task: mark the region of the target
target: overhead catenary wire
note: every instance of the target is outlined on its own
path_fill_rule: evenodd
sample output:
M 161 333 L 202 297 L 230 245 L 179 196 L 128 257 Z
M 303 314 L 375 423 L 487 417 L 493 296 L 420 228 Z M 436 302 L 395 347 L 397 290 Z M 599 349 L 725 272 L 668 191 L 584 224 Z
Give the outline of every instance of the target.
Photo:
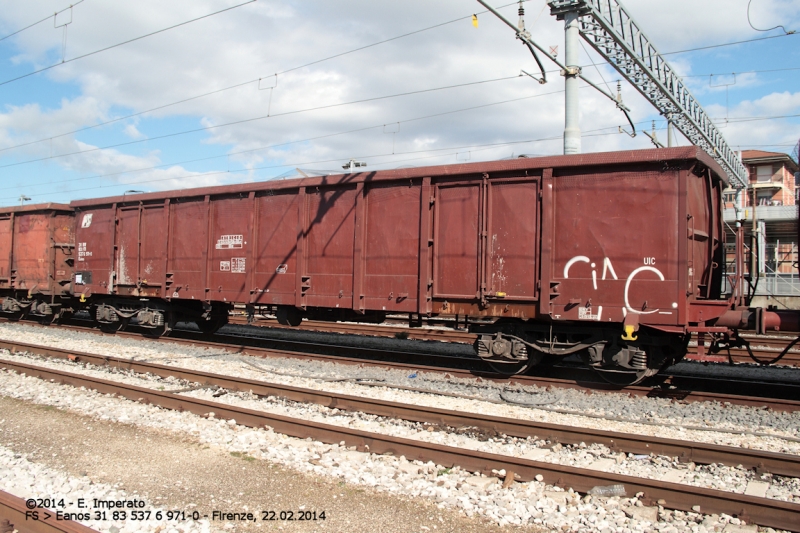
M 149 113 L 230 90 L 258 82 L 265 78 L 255 78 L 250 80 L 182 99 L 145 110 L 116 118 L 92 125 L 44 138 L 3 148 L 0 148 L 1 152 L 34 144 L 85 131 Z M 316 64 L 396 40 L 417 34 L 471 18 L 472 14 L 409 32 L 329 56 L 278 72 L 272 76 L 286 74 Z M 502 8 L 517 4 L 513 2 L 499 7 Z M 488 11 L 482 11 L 478 14 L 486 13 Z
M 183 99 L 92 125 L 44 138 L 7 147 L 0 148 L 1 152 L 32 145 L 37 143 L 50 141 L 54 139 L 100 127 L 184 103 L 227 91 L 260 81 L 261 77 L 250 80 Z M 297 70 L 335 58 L 366 49 L 388 42 L 396 40 L 471 18 L 472 14 L 448 21 L 379 41 L 294 67 L 279 72 L 275 75 L 283 74 Z M 663 55 L 691 52 L 711 48 L 721 47 L 786 36 L 782 35 L 720 44 L 664 53 Z M 774 72 L 800 70 L 800 66 L 781 69 L 754 70 L 739 72 L 733 74 Z M 695 75 L 681 76 L 685 78 L 692 77 L 703 77 L 715 74 L 701 74 Z M 518 2 L 513 2 L 498 7 L 498 9 L 514 5 Z M 593 66 L 598 67 L 599 64 L 593 62 L 581 67 Z M 559 72 L 559 69 L 545 71 L 549 73 Z M 482 11 L 478 13 L 485 13 L 488 11 Z
M 20 33 L 37 25 L 50 19 L 54 15 L 48 15 L 48 16 L 40 20 L 18 30 L 1 38 L 0 37 L 0 41 L 2 41 Z
M 479 152 L 502 147 L 561 140 L 563 136 L 559 135 L 531 139 L 490 143 L 475 145 L 466 145 L 405 151 L 406 152 L 355 155 L 354 158 L 359 159 L 400 156 L 433 152 L 449 152 L 444 154 L 439 154 L 408 159 L 393 159 L 385 162 L 371 163 L 373 167 L 382 165 L 395 164 L 418 160 L 454 156 L 464 150 Z M 246 168 L 238 170 L 224 170 L 204 172 L 197 172 L 180 176 L 172 176 L 107 184 L 70 190 L 65 192 L 79 192 L 91 190 L 105 189 L 122 186 L 129 186 L 187 179 L 193 179 L 231 174 L 246 174 L 254 171 L 296 167 L 317 164 L 340 162 L 344 156 L 328 159 L 296 162 L 285 162 L 278 164 Z M 621 134 L 614 126 L 585 131 L 583 137 L 597 137 Z M 7 197 L 0 200 L 6 200 L 12 197 Z M 611 129 L 614 131 L 604 131 Z
M 167 163 L 136 169 L 103 174 L 99 174 L 59 181 L 59 184 L 121 175 L 160 169 L 168 167 L 241 155 L 308 142 L 331 137 L 361 132 L 383 127 L 384 123 L 371 126 L 362 127 L 354 129 L 273 144 L 223 154 Z M 510 103 L 563 93 L 563 89 L 554 91 L 472 106 L 406 119 L 387 122 L 393 124 L 401 124 L 433 118 Z M 0 187 L 0 191 L 4 190 L 17 189 L 16 185 L 9 187 Z M 53 184 L 41 184 L 50 188 Z
M 46 17 L 40 20 L 13 32 L 0 38 L 0 42 L 33 27 L 54 17 L 78 5 L 86 0 L 78 0 L 69 6 Z
M 799 35 L 796 33 L 786 33 L 788 34 L 764 37 L 738 41 L 713 45 L 710 45 L 675 51 L 669 52 L 661 53 L 662 56 L 667 55 L 671 55 L 692 52 L 705 50 L 748 43 L 773 39 L 787 37 L 793 35 Z
M 40 139 L 3 148 L 0 148 L 1 152 L 34 144 L 85 131 L 149 113 L 237 88 L 260 81 L 261 77 L 250 80 L 200 94 L 106 121 L 100 123 Z M 471 18 L 472 14 L 448 21 L 379 41 L 329 56 L 278 72 L 274 75 L 283 74 L 372 47 Z M 782 36 L 771 37 L 726 43 L 678 51 L 668 52 L 663 55 L 682 53 L 712 48 L 728 46 L 778 37 Z M 741 73 L 758 72 L 775 72 L 787 70 L 800 70 L 800 67 L 782 69 L 773 69 L 761 71 L 747 71 Z M 514 5 L 516 1 L 498 7 L 498 9 Z M 599 65 L 593 62 L 581 67 Z M 549 73 L 559 72 L 559 69 L 545 71 Z
M 143 143 L 155 140 L 169 138 L 206 131 L 283 116 L 292 115 L 313 111 L 328 109 L 350 105 L 419 94 L 443 90 L 522 78 L 522 74 L 509 76 L 432 88 L 367 98 L 357 100 L 277 113 L 268 114 L 215 125 L 196 128 L 135 140 L 61 154 L 2 165 L 0 168 L 5 168 L 19 166 L 54 159 L 93 152 L 106 149 Z
M 758 118 L 753 118 L 753 120 L 765 120 L 775 118 L 783 118 L 781 117 L 756 117 Z M 727 43 L 726 45 L 738 44 L 742 42 L 750 42 L 748 41 L 739 41 L 741 42 L 733 43 Z M 338 57 L 342 55 L 344 55 L 344 52 L 343 54 L 339 54 L 332 56 L 328 58 Z M 309 64 L 311 64 L 326 60 L 327 58 L 324 58 L 321 60 L 319 60 Z M 146 142 L 150 140 L 154 140 L 158 138 L 152 138 L 139 142 Z M 374 44 L 379 44 L 382 42 L 387 42 L 388 40 L 384 40 L 379 42 Z M 355 50 L 353 51 L 356 51 L 367 47 L 361 47 Z M 94 150 L 100 150 L 108 147 L 102 147 L 104 148 L 98 148 Z M 462 20 L 465 18 L 469 18 L 467 17 L 463 17 L 460 19 L 456 19 L 458 20 Z M 777 70 L 791 70 L 789 69 L 774 69 Z M 216 126 L 212 126 L 215 127 L 221 127 L 224 125 L 218 125 Z M 419 33 L 417 32 L 422 31 L 424 30 L 420 30 L 411 33 Z M 295 68 L 301 68 L 308 65 L 303 65 L 304 66 L 297 67 Z M 66 155 L 76 155 L 74 154 L 63 154 Z M 699 49 L 703 49 L 708 47 L 702 47 Z M 394 38 L 389 40 L 393 40 L 393 39 L 400 38 L 398 37 Z M 240 84 L 236 86 L 240 86 L 245 84 Z M 257 121 L 258 117 L 254 119 Z M 443 25 L 444 24 L 440 24 L 439 26 Z M 721 46 L 726 46 L 724 45 L 718 45 Z M 131 144 L 129 143 L 123 143 L 126 144 Z M 223 156 L 217 156 L 220 157 L 225 157 Z M 114 146 L 118 146 L 120 145 L 116 145 Z M 754 39 L 757 40 L 759 39 Z M 677 53 L 679 52 L 674 52 Z M 249 83 L 251 82 L 246 82 Z M 791 116 L 793 115 L 788 115 Z
M 771 69 L 755 70 L 751 70 L 728 72 L 683 75 L 681 78 L 705 77 L 718 76 L 725 76 L 746 74 L 757 73 L 769 73 L 791 71 L 796 71 L 800 70 L 800 67 L 786 67 L 788 68 Z
M 106 189 L 114 187 L 146 184 L 185 179 L 193 179 L 230 174 L 250 173 L 257 170 L 265 170 L 337 162 L 341 161 L 342 156 L 329 159 L 295 162 L 287 162 L 238 170 L 227 170 L 204 172 L 197 172 L 180 176 L 173 176 L 101 185 L 69 190 L 68 192 L 79 192 L 91 190 Z M 457 155 L 458 151 L 468 149 L 474 152 L 478 152 L 505 146 L 509 146 L 557 140 L 562 139 L 560 135 L 535 139 L 492 143 L 477 145 L 468 145 L 407 151 L 405 152 L 358 155 L 354 158 L 368 158 L 387 157 L 435 152 L 450 152 L 444 154 L 440 153 L 435 155 L 405 159 L 394 159 L 386 162 L 372 163 L 372 166 L 401 163 L 418 160 L 452 156 Z M 589 137 L 611 135 L 617 135 L 618 131 L 594 133 L 590 131 L 585 136 Z M 0 198 L 1 201 L 7 198 Z
M 494 82 L 521 78 L 521 75 L 517 75 L 446 86 L 362 99 L 291 111 L 276 113 L 208 126 L 175 132 L 144 139 L 140 139 L 109 145 L 33 159 L 0 165 L 0 168 L 5 168 L 29 164 L 52 159 L 65 157 L 136 144 L 210 130 L 271 118 L 355 104 L 423 93 Z M 752 120 L 763 120 L 795 117 L 798 115 L 783 115 L 770 117 L 746 117 L 741 119 L 731 118 L 728 122 L 736 122 Z M 25 144 L 3 149 L 1 151 L 36 143 L 42 141 L 34 141 Z M 770 72 L 777 70 L 800 70 L 800 67 L 789 69 L 769 69 Z M 97 126 L 93 126 L 77 131 L 82 131 Z M 68 134 L 63 134 L 46 140 L 52 139 Z
M 471 14 L 448 21 L 393 37 L 382 40 L 366 45 L 344 52 L 335 54 L 322 59 L 316 60 L 276 73 L 276 75 L 284 74 L 336 58 L 379 45 L 434 29 L 439 28 L 457 22 L 470 19 L 475 15 Z M 518 4 L 518 0 L 498 7 L 502 8 Z M 478 15 L 489 12 L 485 10 L 477 13 Z M 531 0 L 521 0 L 527 2 Z
M 366 131 L 372 129 L 383 127 L 383 123 L 376 125 L 316 136 L 308 138 L 274 144 L 223 154 L 167 163 L 136 169 L 103 174 L 99 174 L 66 180 L 59 181 L 58 183 L 74 182 L 137 173 L 185 164 L 224 158 L 302 143 L 342 135 Z M 418 117 L 390 122 L 400 124 L 432 118 L 467 111 L 563 93 L 563 89 L 555 91 L 462 108 Z M 783 116 L 757 117 L 743 117 L 732 121 L 745 121 L 768 120 L 793 117 L 798 115 L 787 115 Z M 330 161 L 320 161 L 276 165 L 272 167 L 260 167 L 253 170 L 262 170 L 266 168 L 278 168 L 286 166 L 310 164 Z M 617 126 L 609 126 L 589 131 L 593 132 L 601 132 L 605 130 L 613 130 L 605 134 L 618 134 Z M 636 125 L 648 124 L 651 120 L 636 121 Z M 0 188 L 0 190 L 12 190 L 18 188 L 15 186 Z M 214 174 L 223 174 L 230 171 L 220 172 L 213 171 Z M 555 140 L 561 138 L 557 136 L 545 140 Z M 780 146 L 778 143 L 764 146 Z M 40 185 L 50 187 L 52 183 Z M 331 161 L 337 161 L 341 158 L 337 158 Z M 72 189 L 68 192 L 73 192 L 77 189 Z M 182 179 L 180 178 L 165 178 L 169 179 Z M 363 157 L 375 157 L 373 156 L 359 156 Z M 590 87 L 587 85 L 580 88 Z M 660 130 L 665 128 L 656 128 Z
M 57 11 L 51 15 L 48 15 L 44 18 L 17 30 L 3 37 L 0 37 L 0 41 L 4 41 L 10 37 L 12 37 L 22 32 L 49 20 L 54 17 L 56 17 L 62 13 L 86 1 L 87 0 L 79 0 L 73 4 L 71 4 L 60 11 Z
M 183 26 L 253 3 L 258 0 L 247 0 L 247 1 L 230 7 L 165 28 L 137 37 L 81 55 L 60 62 L 4 81 L 0 82 L 0 87 L 11 83 L 57 67 L 72 62 L 88 57 L 137 41 Z

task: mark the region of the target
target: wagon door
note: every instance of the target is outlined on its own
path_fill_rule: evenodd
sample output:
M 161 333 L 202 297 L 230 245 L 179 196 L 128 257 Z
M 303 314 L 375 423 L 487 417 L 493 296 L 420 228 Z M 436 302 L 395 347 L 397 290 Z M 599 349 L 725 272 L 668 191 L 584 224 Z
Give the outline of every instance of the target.
M 296 299 L 297 254 L 300 197 L 296 191 L 276 194 L 270 189 L 265 195 L 256 197 L 257 206 L 256 229 L 257 236 L 256 243 L 255 284 L 256 290 L 255 301 L 259 303 L 272 304 L 295 305 Z
M 344 187 L 307 191 L 308 222 L 305 242 L 306 254 L 305 276 L 303 277 L 306 305 L 313 307 L 352 308 L 353 284 L 353 271 L 356 189 L 355 185 Z
M 89 206 L 85 210 L 76 212 L 76 244 L 74 281 L 76 293 L 88 295 L 107 294 L 114 292 L 115 232 L 116 208 L 109 205 Z
M 538 179 L 526 177 L 495 180 L 485 179 L 481 182 L 462 184 L 441 184 L 437 186 L 434 249 L 434 298 L 459 300 L 480 300 L 485 304 L 487 299 L 533 301 L 537 299 L 539 214 L 538 207 Z
M 436 195 L 434 251 L 434 298 L 462 300 L 473 300 L 480 297 L 480 272 L 479 235 L 481 226 L 482 184 L 473 182 L 464 184 L 437 184 Z
M 11 264 L 13 236 L 13 214 L 0 214 L 0 288 L 6 289 L 11 287 Z
M 165 286 L 164 288 L 167 249 L 168 231 L 167 210 L 162 203 L 158 205 L 143 205 L 141 213 L 140 240 L 139 280 L 141 284 L 140 295 L 145 296 L 164 296 Z
M 207 285 L 205 277 L 206 259 L 206 251 L 208 244 L 208 218 L 210 209 L 209 204 L 200 199 L 193 199 L 173 203 L 171 220 L 170 257 L 169 273 L 173 282 L 170 288 L 172 298 L 195 299 L 206 299 L 205 289 Z
M 115 270 L 117 274 L 117 290 L 119 294 L 130 295 L 136 289 L 139 272 L 139 220 L 140 214 L 138 205 L 133 207 L 120 207 L 118 213 Z
M 233 196 L 213 199 L 211 203 L 211 237 L 213 244 L 209 251 L 209 278 L 208 286 L 210 290 L 209 299 L 236 302 L 244 302 L 249 301 L 250 294 L 246 284 L 251 266 L 247 260 L 253 245 L 251 237 L 252 233 L 254 210 L 254 200 L 248 196 Z
M 488 181 L 486 256 L 484 276 L 486 296 L 500 299 L 520 301 L 532 301 L 537 300 L 539 223 L 538 180 L 522 178 L 515 179 Z
M 51 213 L 38 213 L 23 213 L 16 216 L 14 230 L 15 234 L 14 250 L 12 268 L 15 273 L 18 288 L 36 292 L 47 292 L 49 288 L 52 260 L 50 256 L 51 246 Z M 47 251 L 47 255 L 43 255 L 43 251 Z

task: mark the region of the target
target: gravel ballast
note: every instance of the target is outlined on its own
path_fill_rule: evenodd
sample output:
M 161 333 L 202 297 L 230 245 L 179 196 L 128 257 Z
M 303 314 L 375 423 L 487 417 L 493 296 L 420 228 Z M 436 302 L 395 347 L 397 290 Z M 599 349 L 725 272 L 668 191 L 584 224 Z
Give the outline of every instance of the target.
M 431 464 L 411 463 L 400 458 L 373 455 L 232 425 L 227 421 L 209 420 L 184 413 L 175 413 L 8 373 L 0 374 L 0 390 L 6 395 L 73 410 L 90 416 L 187 435 L 203 443 L 253 458 L 276 462 L 298 471 L 410 497 L 422 497 L 443 507 L 459 509 L 467 515 L 485 516 L 497 524 L 532 524 L 565 531 L 667 531 L 671 530 L 715 531 L 739 526 L 736 519 L 643 508 L 636 498 L 583 498 L 537 482 L 518 483 L 504 489 L 497 480 Z M 435 406 L 592 427 L 582 422 L 597 423 L 604 429 L 643 432 L 655 430 L 662 437 L 665 430 L 649 424 L 668 419 L 678 438 L 694 440 L 693 434 L 786 453 L 797 453 L 797 418 L 795 414 L 719 405 L 687 421 L 691 407 L 668 401 L 566 391 L 546 391 L 528 387 L 509 389 L 493 383 L 469 383 L 442 376 L 428 378 L 427 373 L 410 378 L 409 373 L 305 361 L 272 359 L 254 361 L 258 370 L 238 356 L 226 352 L 128 339 L 110 339 L 79 333 L 0 324 L 0 335 L 18 340 L 64 347 L 66 341 L 72 349 L 190 367 L 207 371 L 382 398 L 409 403 L 428 403 Z M 626 456 L 597 445 L 566 447 L 541 441 L 453 433 L 428 426 L 272 399 L 260 399 L 244 393 L 218 395 L 217 391 L 200 389 L 186 393 L 196 397 L 287 415 L 455 446 L 658 479 L 665 479 L 743 493 L 753 483 L 766 485 L 765 496 L 790 501 L 800 501 L 800 488 L 795 480 L 762 478 L 744 470 L 717 465 L 703 466 L 681 464 L 669 458 Z M 582 406 L 595 405 L 594 415 L 622 417 L 630 421 L 611 421 L 487 401 L 467 400 L 397 390 L 390 387 L 366 387 L 350 382 L 332 382 L 319 380 L 346 377 L 403 381 L 421 387 L 440 387 L 443 392 L 467 393 L 497 402 L 501 394 L 547 402 L 544 408 L 581 411 Z M 111 378 L 142 386 L 171 391 L 187 386 L 185 382 L 114 373 L 72 364 L 4 353 L 3 357 Z M 736 417 L 751 422 L 745 429 L 754 433 L 775 433 L 774 437 L 757 437 L 731 433 Z M 686 430 L 692 424 L 711 431 Z M 613 423 L 629 429 L 616 429 Z
M 115 501 L 136 499 L 145 503 L 144 510 L 183 511 L 187 519 L 154 521 L 126 520 L 90 521 L 85 524 L 104 532 L 121 533 L 144 531 L 165 533 L 219 531 L 279 531 L 356 533 L 431 532 L 496 533 L 506 530 L 480 517 L 468 518 L 455 509 L 440 509 L 433 502 L 406 498 L 347 483 L 340 479 L 300 472 L 273 462 L 262 460 L 221 447 L 202 443 L 193 437 L 155 428 L 108 421 L 61 409 L 0 397 L 0 439 L 0 488 L 23 497 L 62 497 L 69 502 L 76 502 L 78 498 L 102 498 Z M 213 510 L 225 512 L 295 511 L 326 512 L 325 521 L 259 521 L 255 523 L 211 519 Z M 209 515 L 209 519 L 189 520 L 188 515 L 194 511 Z M 527 527 L 526 531 L 536 533 L 546 530 Z

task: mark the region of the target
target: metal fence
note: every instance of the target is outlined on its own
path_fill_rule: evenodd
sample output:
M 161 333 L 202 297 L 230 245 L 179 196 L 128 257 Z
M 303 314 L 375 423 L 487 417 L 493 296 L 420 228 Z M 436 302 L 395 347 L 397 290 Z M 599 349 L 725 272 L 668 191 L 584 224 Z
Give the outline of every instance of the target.
M 787 206 L 756 206 L 756 215 L 758 220 L 771 221 L 788 221 L 797 220 L 798 216 L 798 205 L 789 205 Z M 736 211 L 731 208 L 725 208 L 723 214 L 723 219 L 725 222 L 732 223 L 736 221 L 737 215 Z M 746 220 L 751 221 L 753 216 L 753 210 L 750 206 L 741 209 L 740 215 Z
M 798 275 L 798 247 L 796 243 L 781 243 L 775 244 L 762 245 L 759 263 L 759 272 L 756 296 L 800 296 L 800 275 Z M 729 243 L 726 247 L 727 256 L 726 267 L 727 276 L 733 276 L 735 272 L 734 251 L 733 244 Z M 730 292 L 731 288 L 726 277 L 723 283 L 723 292 Z M 747 255 L 750 250 L 745 250 Z

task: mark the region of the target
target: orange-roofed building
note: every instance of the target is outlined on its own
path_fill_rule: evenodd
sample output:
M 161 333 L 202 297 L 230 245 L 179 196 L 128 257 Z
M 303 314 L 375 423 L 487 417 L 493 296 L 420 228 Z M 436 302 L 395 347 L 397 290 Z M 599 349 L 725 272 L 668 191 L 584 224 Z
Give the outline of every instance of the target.
M 756 206 L 780 206 L 797 205 L 795 175 L 798 171 L 798 164 L 788 155 L 784 153 L 755 150 L 743 150 L 742 155 L 742 162 L 748 170 L 749 178 L 747 194 L 740 194 L 740 207 L 748 207 L 753 205 L 753 191 L 756 192 Z M 729 189 L 725 194 L 726 207 L 732 208 L 735 196 Z

